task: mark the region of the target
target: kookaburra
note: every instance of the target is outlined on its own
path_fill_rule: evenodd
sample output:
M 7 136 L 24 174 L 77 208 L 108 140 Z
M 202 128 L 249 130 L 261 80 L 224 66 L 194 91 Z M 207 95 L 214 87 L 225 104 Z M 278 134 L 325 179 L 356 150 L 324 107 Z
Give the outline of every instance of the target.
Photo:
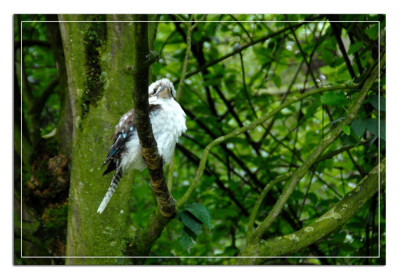
M 171 159 L 174 149 L 179 137 L 187 130 L 186 125 L 186 117 L 185 113 L 175 99 L 176 93 L 172 83 L 169 79 L 164 78 L 153 83 L 149 86 L 148 98 L 149 96 L 149 116 L 154 136 L 157 143 L 158 151 L 163 160 L 164 164 L 168 164 Z M 123 173 L 131 169 L 136 169 L 141 171 L 147 167 L 142 155 L 137 130 L 135 125 L 134 110 L 132 109 L 122 116 L 116 128 L 113 138 L 113 143 L 108 154 L 103 166 L 108 164 L 107 169 L 104 171 L 103 176 L 115 170 L 111 183 L 97 211 L 100 215 L 104 210 L 111 198 L 121 178 Z

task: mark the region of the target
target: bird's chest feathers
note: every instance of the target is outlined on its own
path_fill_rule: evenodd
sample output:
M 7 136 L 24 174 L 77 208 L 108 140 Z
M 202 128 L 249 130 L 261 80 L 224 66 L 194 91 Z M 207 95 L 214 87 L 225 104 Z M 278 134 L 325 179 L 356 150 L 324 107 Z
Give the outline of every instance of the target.
M 159 106 L 150 113 L 150 119 L 154 136 L 157 143 L 158 151 L 166 164 L 170 161 L 177 141 L 180 135 L 186 131 L 185 118 L 185 114 L 180 106 L 176 102 L 168 101 L 160 101 L 153 103 Z M 137 169 L 141 169 L 145 168 L 145 165 L 141 155 L 139 141 L 137 133 L 135 134 L 126 145 L 126 152 L 123 161 L 124 168 L 128 168 L 131 166 Z
M 160 109 L 154 111 L 150 116 L 150 120 L 152 125 L 153 133 L 157 143 L 159 153 L 164 159 L 168 163 L 171 156 L 176 143 L 179 137 L 182 133 L 186 131 L 185 118 L 185 114 L 179 105 L 171 101 L 170 102 L 160 103 Z

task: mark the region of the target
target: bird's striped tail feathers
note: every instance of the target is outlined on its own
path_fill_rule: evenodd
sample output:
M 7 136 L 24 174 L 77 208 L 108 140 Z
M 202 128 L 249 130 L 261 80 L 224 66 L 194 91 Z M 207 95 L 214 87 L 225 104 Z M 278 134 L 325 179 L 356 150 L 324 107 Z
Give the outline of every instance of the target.
M 101 214 L 104 210 L 111 199 L 115 191 L 122 176 L 122 170 L 119 166 L 119 168 L 117 168 L 113 176 L 113 178 L 107 192 L 104 197 L 97 211 L 97 213 Z

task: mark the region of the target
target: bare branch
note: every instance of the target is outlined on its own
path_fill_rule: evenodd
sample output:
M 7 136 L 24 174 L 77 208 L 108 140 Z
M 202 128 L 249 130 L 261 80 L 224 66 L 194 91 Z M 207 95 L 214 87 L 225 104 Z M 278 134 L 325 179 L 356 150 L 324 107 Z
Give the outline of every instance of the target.
M 134 22 L 135 41 L 134 46 L 134 63 L 133 72 L 134 82 L 133 93 L 135 117 L 137 121 L 137 130 L 142 150 L 142 154 L 145 160 L 149 170 L 153 192 L 156 198 L 160 213 L 164 217 L 169 218 L 173 218 L 176 214 L 174 201 L 168 190 L 164 175 L 162 159 L 158 153 L 157 144 L 154 137 L 149 117 L 148 89 L 148 79 L 149 65 L 145 60 L 149 53 L 148 40 L 148 32 L 147 15 L 136 15 L 136 20 L 141 22 Z
M 198 69 L 192 72 L 186 74 L 186 78 L 188 78 L 218 63 L 232 56 L 237 54 L 251 46 L 261 42 L 263 42 L 270 38 L 274 37 L 280 34 L 292 29 L 292 28 L 296 28 L 306 23 L 304 22 L 300 22 L 300 23 L 292 25 L 288 27 L 282 29 L 274 33 L 270 34 L 267 35 L 251 42 L 236 49 L 234 51 L 223 56 L 206 64 Z M 321 17 L 319 16 L 309 19 L 310 20 L 315 20 Z
M 253 243 L 258 242 L 267 229 L 277 217 L 288 199 L 294 190 L 300 180 L 305 174 L 307 171 L 323 152 L 342 132 L 342 127 L 351 123 L 356 116 L 368 92 L 376 78 L 380 69 L 376 65 L 370 76 L 364 84 L 357 98 L 349 109 L 346 117 L 343 121 L 327 134 L 308 159 L 304 162 L 302 166 L 296 170 L 285 186 L 283 191 L 277 202 L 266 218 L 254 232 L 252 238 Z M 385 56 L 384 54 L 381 65 L 383 66 L 385 60 Z
M 353 80 L 356 76 L 356 75 L 352 66 L 350 60 L 348 56 L 342 40 L 341 37 L 341 27 L 339 28 L 335 22 L 332 22 L 330 23 L 334 34 L 337 41 L 342 54 L 349 72 Z
M 283 109 L 289 106 L 294 103 L 312 95 L 319 94 L 328 91 L 343 89 L 355 89 L 359 88 L 358 85 L 340 85 L 338 86 L 323 87 L 308 91 L 307 93 L 299 94 L 297 97 L 287 101 L 277 107 L 269 113 L 260 118 L 248 125 L 240 128 L 238 128 L 227 134 L 216 139 L 207 146 L 203 152 L 201 160 L 193 182 L 184 195 L 178 202 L 178 207 L 182 206 L 189 198 L 191 194 L 197 187 L 204 170 L 207 159 L 211 149 L 215 146 L 220 144 L 227 140 L 235 137 L 245 132 L 253 129 L 262 124 L 271 118 Z
M 290 177 L 291 173 L 288 173 L 270 182 L 264 189 L 259 196 L 251 213 L 247 226 L 247 232 L 246 237 L 247 235 L 247 241 L 249 241 L 252 233 L 253 232 L 253 228 L 257 214 L 262 202 L 271 188 L 278 183 L 287 179 Z
M 262 256 L 278 256 L 292 254 L 318 241 L 342 226 L 378 191 L 378 179 L 380 177 L 382 181 L 379 181 L 381 188 L 385 178 L 386 160 L 384 159 L 381 163 L 376 166 L 357 186 L 354 190 L 349 193 L 346 197 L 336 204 L 333 208 L 309 225 L 289 235 L 281 236 L 266 240 L 265 242 L 247 246 L 241 251 L 240 256 L 247 257 L 240 262 L 240 264 L 259 264 L 265 261 Z M 259 256 L 257 257 L 249 257 L 250 256 Z
M 304 52 L 298 39 L 293 28 L 291 30 L 292 34 L 294 37 L 298 48 L 302 56 L 304 61 L 306 64 L 308 68 L 308 70 L 313 80 L 315 86 L 318 87 L 319 87 L 315 77 L 314 76 L 311 66 L 311 59 L 310 57 L 310 61 L 308 61 L 305 53 Z

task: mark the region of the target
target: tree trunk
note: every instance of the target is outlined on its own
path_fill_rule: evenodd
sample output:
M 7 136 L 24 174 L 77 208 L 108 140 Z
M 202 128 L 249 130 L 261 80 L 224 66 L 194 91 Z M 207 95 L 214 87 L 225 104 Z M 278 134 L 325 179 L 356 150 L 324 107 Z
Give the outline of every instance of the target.
M 136 230 L 131 224 L 129 216 L 131 195 L 133 187 L 133 174 L 126 172 L 106 209 L 101 215 L 97 213 L 97 209 L 111 182 L 112 175 L 102 176 L 101 167 L 109 149 L 114 128 L 122 114 L 133 108 L 132 92 L 133 78 L 129 69 L 133 62 L 134 44 L 132 22 L 70 22 L 75 21 L 127 21 L 132 20 L 132 16 L 120 15 L 100 16 L 63 15 L 59 16 L 64 51 L 73 123 L 73 143 L 71 156 L 72 162 L 69 202 L 67 242 L 67 256 L 74 256 L 66 260 L 66 264 L 110 264 L 123 263 L 112 257 L 121 256 L 126 245 L 126 239 Z M 97 256 L 108 256 L 111 258 L 80 258 Z M 156 25 L 151 25 L 154 34 Z

